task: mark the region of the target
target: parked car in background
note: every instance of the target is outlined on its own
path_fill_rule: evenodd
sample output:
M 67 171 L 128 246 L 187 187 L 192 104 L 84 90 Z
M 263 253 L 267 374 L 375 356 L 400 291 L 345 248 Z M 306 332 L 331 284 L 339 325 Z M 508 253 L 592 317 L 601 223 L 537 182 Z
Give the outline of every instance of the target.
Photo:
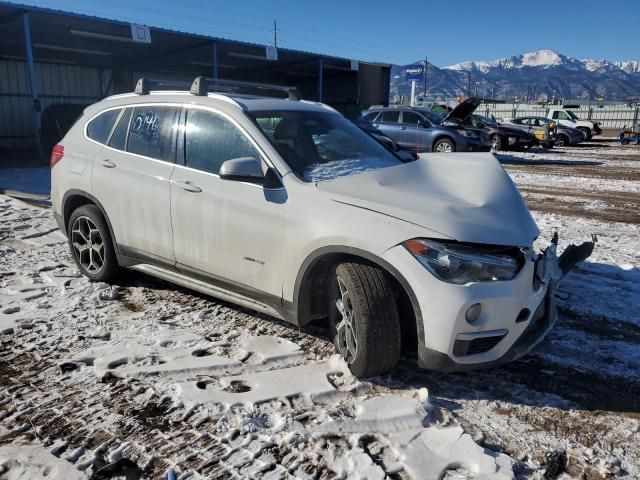
M 598 135 L 602 133 L 601 126 L 600 128 L 601 123 L 588 120 L 579 119 L 572 111 L 564 109 L 560 107 L 552 107 L 547 112 L 546 117 L 557 122 L 560 125 L 578 129 L 584 132 L 586 136 L 586 140 L 590 140 L 594 135 Z
M 528 132 L 518 128 L 501 125 L 493 119 L 488 117 L 473 114 L 463 123 L 466 128 L 477 130 L 486 133 L 490 138 L 491 146 L 492 150 L 503 150 L 529 148 L 536 145 L 536 140 L 534 136 Z
M 392 152 L 396 152 L 400 150 L 399 145 L 392 139 L 383 134 L 381 131 L 374 127 L 371 123 L 359 118 L 355 122 L 359 127 L 372 136 L 383 145 Z
M 584 131 L 574 128 L 558 125 L 557 127 L 556 140 L 555 145 L 560 146 L 573 146 L 585 141 L 587 139 L 586 134 Z
M 370 123 L 384 135 L 392 139 L 402 148 L 417 152 L 438 152 L 442 153 L 461 152 L 488 151 L 491 147 L 489 134 L 471 129 L 465 128 L 463 123 L 475 110 L 481 101 L 474 98 L 469 98 L 462 102 L 446 115 L 438 114 L 425 109 L 405 106 L 399 107 L 376 107 L 363 111 L 360 121 L 364 120 Z
M 517 128 L 531 134 L 535 139 L 537 144 L 545 148 L 552 148 L 555 143 L 557 128 L 556 122 L 543 117 L 538 117 L 533 116 L 527 117 L 508 118 L 502 121 L 501 125 Z

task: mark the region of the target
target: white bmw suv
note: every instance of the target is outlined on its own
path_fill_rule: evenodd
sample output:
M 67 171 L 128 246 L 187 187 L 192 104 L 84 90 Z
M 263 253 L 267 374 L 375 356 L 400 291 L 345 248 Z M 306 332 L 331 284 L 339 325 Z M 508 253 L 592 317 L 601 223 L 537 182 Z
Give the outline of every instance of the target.
M 416 160 L 393 152 L 327 105 L 300 100 L 293 89 L 245 83 L 249 95 L 233 82 L 210 81 L 199 76 L 188 91 L 160 90 L 161 83 L 141 78 L 135 93 L 113 96 L 89 107 L 52 152 L 52 200 L 56 222 L 68 237 L 72 255 L 82 273 L 93 280 L 110 282 L 123 266 L 304 326 L 315 319 L 328 319 L 337 349 L 357 376 L 381 375 L 395 368 L 402 349 L 417 351 L 419 367 L 447 371 L 494 365 L 520 357 L 541 340 L 555 322 L 554 285 L 575 260 L 559 265 L 553 244 L 539 255 L 531 247 L 539 232 L 516 187 L 492 154 L 426 154 Z M 264 97 L 264 93 L 285 94 L 288 98 Z

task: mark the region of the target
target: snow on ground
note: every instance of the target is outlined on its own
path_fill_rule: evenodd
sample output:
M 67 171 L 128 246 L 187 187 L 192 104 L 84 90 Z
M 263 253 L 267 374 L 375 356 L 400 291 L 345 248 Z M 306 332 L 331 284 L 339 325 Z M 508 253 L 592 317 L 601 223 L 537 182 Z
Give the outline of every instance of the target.
M 426 388 L 394 393 L 356 380 L 326 340 L 307 336 L 281 324 L 144 277 L 133 277 L 133 282 L 120 287 L 91 282 L 79 275 L 68 256 L 64 237 L 56 230 L 49 210 L 0 195 L 1 268 L 0 301 L 4 314 L 16 320 L 2 337 L 0 417 L 0 442 L 16 446 L 26 460 L 36 448 L 78 474 L 94 475 L 123 458 L 132 461 L 141 475 L 160 476 L 171 466 L 183 475 L 190 471 L 200 478 L 261 475 L 271 478 L 328 478 L 335 475 L 353 478 L 383 478 L 392 472 L 413 472 L 422 478 L 440 478 L 448 472 L 473 472 L 475 478 L 513 478 L 512 460 L 506 455 L 486 451 L 460 428 L 432 415 Z M 23 464 L 0 458 L 2 468 L 18 478 Z M 18 319 L 30 319 L 31 330 L 18 329 Z M 384 460 L 369 452 L 374 446 Z M 32 465 L 40 469 L 45 459 Z M 297 340 L 306 340 L 305 349 Z
M 411 358 L 404 358 L 395 374 L 362 382 L 352 377 L 321 327 L 305 332 L 268 318 L 131 271 L 115 285 L 88 282 L 73 266 L 63 235 L 57 231 L 50 209 L 0 195 L 0 478 L 37 478 L 41 471 L 60 472 L 50 478 L 162 478 L 170 467 L 182 478 L 487 478 L 541 478 L 566 459 L 563 478 L 640 478 L 640 315 L 640 277 L 639 226 L 625 202 L 638 205 L 637 190 L 618 189 L 630 194 L 616 212 L 595 209 L 598 217 L 573 200 L 577 191 L 592 191 L 612 202 L 606 193 L 627 176 L 637 174 L 633 156 L 595 143 L 586 159 L 600 159 L 602 165 L 570 165 L 576 153 L 539 153 L 568 161 L 551 167 L 547 164 L 505 165 L 520 187 L 542 232 L 539 247 L 558 229 L 561 249 L 597 233 L 599 241 L 594 255 L 562 284 L 559 294 L 560 323 L 532 355 L 501 368 L 458 374 L 442 374 L 417 370 Z M 582 175 L 600 183 L 585 181 L 564 193 L 563 179 Z M 502 161 L 527 156 L 532 152 L 500 154 Z M 542 197 L 530 189 L 541 185 L 555 193 Z M 630 162 L 625 172 L 617 170 L 622 156 Z M 563 452 L 558 463 L 548 460 L 558 451 Z

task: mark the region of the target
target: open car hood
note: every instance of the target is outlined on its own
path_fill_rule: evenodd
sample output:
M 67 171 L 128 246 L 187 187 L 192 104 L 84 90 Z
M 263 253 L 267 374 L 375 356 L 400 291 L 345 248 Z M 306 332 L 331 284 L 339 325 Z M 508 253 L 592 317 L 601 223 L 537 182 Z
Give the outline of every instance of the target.
M 445 116 L 442 123 L 450 122 L 459 123 L 464 122 L 477 108 L 481 104 L 481 99 L 474 97 L 469 97 L 462 101 Z
M 396 166 L 368 171 L 317 183 L 317 188 L 329 194 L 334 201 L 373 211 L 424 227 L 445 237 L 462 242 L 529 247 L 540 232 L 517 189 L 494 155 L 487 153 L 421 154 L 417 161 Z

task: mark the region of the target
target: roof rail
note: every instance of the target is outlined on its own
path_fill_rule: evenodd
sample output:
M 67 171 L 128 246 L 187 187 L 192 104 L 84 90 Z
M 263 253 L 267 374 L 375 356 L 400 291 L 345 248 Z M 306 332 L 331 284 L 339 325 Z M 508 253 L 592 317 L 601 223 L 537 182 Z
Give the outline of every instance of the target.
M 150 93 L 151 88 L 162 87 L 168 87 L 184 89 L 186 90 L 190 85 L 188 82 L 153 79 L 145 77 L 140 77 L 137 82 L 133 93 L 140 95 L 146 95 Z
M 223 80 L 199 76 L 194 79 L 190 89 L 191 94 L 202 96 L 207 95 L 209 91 L 243 93 L 247 93 L 262 96 L 270 96 L 263 91 L 282 92 L 286 93 L 289 100 L 297 101 L 301 100 L 301 95 L 296 87 L 250 82 L 231 80 Z

